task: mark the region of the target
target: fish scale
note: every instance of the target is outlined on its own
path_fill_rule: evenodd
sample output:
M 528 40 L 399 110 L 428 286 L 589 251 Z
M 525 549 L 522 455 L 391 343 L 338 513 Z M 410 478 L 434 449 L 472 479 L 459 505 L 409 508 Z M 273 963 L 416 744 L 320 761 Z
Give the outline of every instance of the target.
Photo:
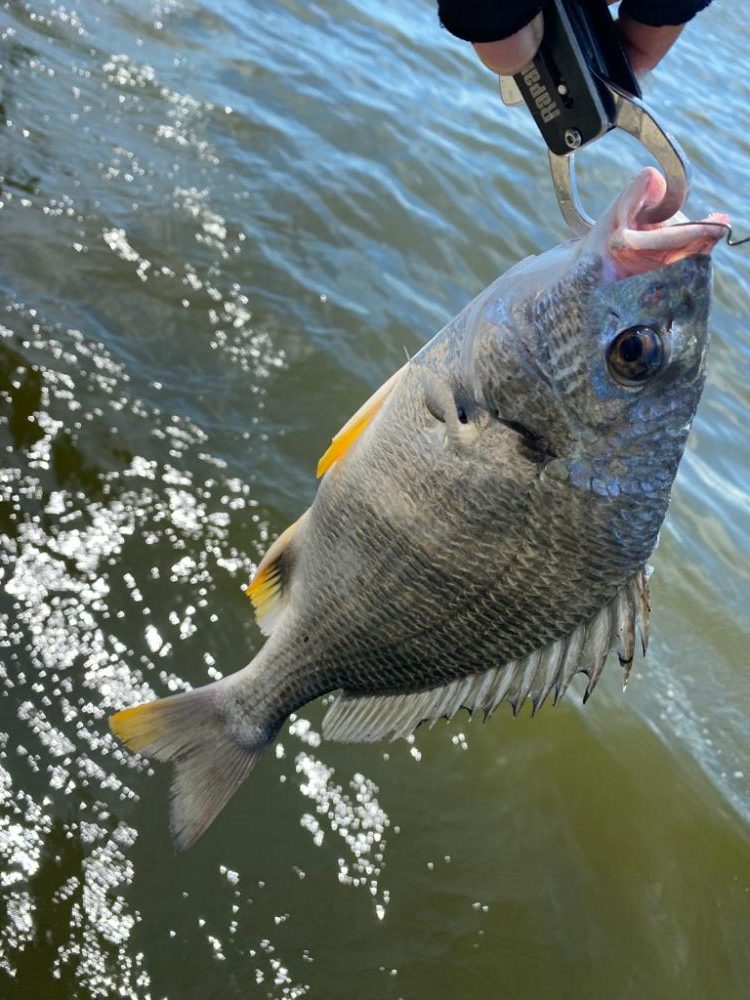
M 180 849 L 189 846 L 206 829 L 292 712 L 325 693 L 339 692 L 323 723 L 326 738 L 364 741 L 407 735 L 421 722 L 452 717 L 462 706 L 487 718 L 506 700 L 516 715 L 528 699 L 535 712 L 551 694 L 557 704 L 578 672 L 587 674 L 586 701 L 599 681 L 610 651 L 617 651 L 627 678 L 634 654 L 636 627 L 647 644 L 649 607 L 644 565 L 653 550 L 705 375 L 710 274 L 709 253 L 717 230 L 697 222 L 680 229 L 685 253 L 675 256 L 675 238 L 663 229 L 638 230 L 638 215 L 653 188 L 652 174 L 644 170 L 586 238 L 524 262 L 496 280 L 381 388 L 343 427 L 320 462 L 321 484 L 311 508 L 270 547 L 247 590 L 267 642 L 244 669 L 196 691 L 123 710 L 112 718 L 113 731 L 132 749 L 178 765 L 170 813 L 173 838 Z M 640 271 L 627 238 L 636 231 L 645 257 Z M 669 262 L 659 267 L 660 239 L 669 244 Z M 621 335 L 632 344 L 626 356 L 618 352 Z M 628 268 L 617 272 L 621 252 Z

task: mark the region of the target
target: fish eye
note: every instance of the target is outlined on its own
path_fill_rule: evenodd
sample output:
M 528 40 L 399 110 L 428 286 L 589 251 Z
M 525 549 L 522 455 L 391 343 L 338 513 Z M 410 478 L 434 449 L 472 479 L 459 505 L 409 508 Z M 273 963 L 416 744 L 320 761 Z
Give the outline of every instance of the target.
M 664 344 L 660 333 L 652 327 L 644 325 L 636 325 L 620 332 L 611 343 L 607 352 L 607 363 L 610 374 L 615 381 L 626 386 L 639 386 L 657 374 L 663 367 L 665 356 Z

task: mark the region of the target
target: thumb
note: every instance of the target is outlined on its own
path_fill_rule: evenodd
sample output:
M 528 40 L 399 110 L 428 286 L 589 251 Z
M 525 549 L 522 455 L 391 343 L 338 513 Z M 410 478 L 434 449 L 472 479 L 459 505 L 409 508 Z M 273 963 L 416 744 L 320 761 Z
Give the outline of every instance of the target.
M 531 62 L 537 51 L 543 34 L 543 20 L 541 12 L 528 24 L 520 30 L 507 38 L 491 42 L 478 42 L 473 44 L 479 58 L 489 69 L 500 75 L 511 75 L 518 72 Z

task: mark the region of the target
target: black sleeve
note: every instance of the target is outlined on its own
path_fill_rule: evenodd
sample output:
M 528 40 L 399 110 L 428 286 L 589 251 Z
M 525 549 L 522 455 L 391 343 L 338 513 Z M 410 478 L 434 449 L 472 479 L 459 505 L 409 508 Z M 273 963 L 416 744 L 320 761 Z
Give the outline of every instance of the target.
M 623 0 L 619 10 L 620 16 L 626 16 L 645 24 L 658 27 L 669 25 L 681 25 L 688 22 L 699 12 L 707 7 L 712 0 Z
M 488 42 L 508 37 L 529 23 L 542 8 L 542 0 L 438 0 L 438 10 L 440 21 L 449 32 L 462 39 L 473 42 Z M 710 4 L 711 0 L 623 0 L 620 9 L 620 14 L 651 26 L 677 25 L 685 23 Z
M 542 0 L 438 0 L 438 12 L 441 23 L 452 34 L 467 41 L 476 42 L 487 42 L 505 38 L 513 34 L 529 23 L 542 8 Z

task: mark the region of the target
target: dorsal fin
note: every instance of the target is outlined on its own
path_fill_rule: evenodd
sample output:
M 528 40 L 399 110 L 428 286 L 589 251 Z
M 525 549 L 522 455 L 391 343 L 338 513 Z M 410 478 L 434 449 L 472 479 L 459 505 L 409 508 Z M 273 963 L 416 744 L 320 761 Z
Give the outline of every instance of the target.
M 333 464 L 347 452 L 379 411 L 385 400 L 404 371 L 406 366 L 403 366 L 382 385 L 357 411 L 333 438 L 329 447 L 319 461 L 317 467 L 317 478 L 323 476 Z
M 294 561 L 294 547 L 299 544 L 299 536 L 309 511 L 306 511 L 300 518 L 286 529 L 273 543 L 263 558 L 245 592 L 254 605 L 256 621 L 264 635 L 270 635 L 283 609 Z
M 588 621 L 575 628 L 567 637 L 557 640 L 541 650 L 533 651 L 522 658 L 471 676 L 459 678 L 439 687 L 415 692 L 358 697 L 343 692 L 330 708 L 323 722 L 324 738 L 345 742 L 377 741 L 390 734 L 393 739 L 409 735 L 421 722 L 453 717 L 462 707 L 473 713 L 481 711 L 487 719 L 502 701 L 509 701 L 516 715 L 525 699 L 530 698 L 535 713 L 554 687 L 556 704 L 576 672 L 584 671 L 590 676 L 585 696 L 586 701 L 597 683 L 607 656 L 611 649 L 617 647 L 627 677 L 632 659 L 633 638 L 638 618 L 643 629 L 647 603 L 647 581 L 642 569 L 616 596 Z

